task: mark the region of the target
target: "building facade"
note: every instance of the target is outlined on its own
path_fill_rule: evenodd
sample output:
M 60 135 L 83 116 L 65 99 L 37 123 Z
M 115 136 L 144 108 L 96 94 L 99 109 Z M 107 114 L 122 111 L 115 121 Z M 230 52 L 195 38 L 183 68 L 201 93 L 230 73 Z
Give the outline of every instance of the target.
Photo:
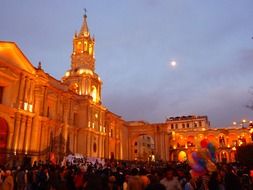
M 171 161 L 176 161 L 180 152 L 188 153 L 198 148 L 201 139 L 206 138 L 213 142 L 217 148 L 217 160 L 233 161 L 236 147 L 252 141 L 248 128 L 224 129 L 211 129 L 207 116 L 188 116 L 169 118 L 163 123 L 152 124 L 141 121 L 128 122 L 116 114 L 109 111 L 101 102 L 102 81 L 95 71 L 95 40 L 90 33 L 87 22 L 87 16 L 84 15 L 80 32 L 75 34 L 73 38 L 73 50 L 71 56 L 71 67 L 59 81 L 44 71 L 40 62 L 36 68 L 30 62 L 14 42 L 0 42 L 0 163 L 22 160 L 25 154 L 35 160 L 44 160 L 49 159 L 50 152 L 54 153 L 57 161 L 62 160 L 68 154 L 78 153 L 88 157 L 104 158 L 126 160 L 152 160 L 159 159 Z

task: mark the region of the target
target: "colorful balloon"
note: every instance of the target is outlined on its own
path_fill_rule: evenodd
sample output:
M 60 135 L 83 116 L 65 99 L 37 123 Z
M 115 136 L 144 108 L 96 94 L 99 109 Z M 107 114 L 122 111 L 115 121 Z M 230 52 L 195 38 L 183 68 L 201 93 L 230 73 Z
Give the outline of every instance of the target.
M 200 144 L 202 148 L 206 148 L 208 145 L 208 140 L 206 139 L 202 139 L 204 140 L 201 140 Z
M 216 171 L 216 166 L 212 161 L 208 160 L 206 166 L 207 170 L 210 172 Z

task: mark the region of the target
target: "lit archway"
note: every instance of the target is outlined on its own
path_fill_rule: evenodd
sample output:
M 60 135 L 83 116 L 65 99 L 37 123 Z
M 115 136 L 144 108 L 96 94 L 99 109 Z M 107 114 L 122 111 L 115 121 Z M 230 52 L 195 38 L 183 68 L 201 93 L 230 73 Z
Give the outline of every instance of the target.
M 227 162 L 228 160 L 228 153 L 225 151 L 221 151 L 220 154 L 220 158 L 221 160 L 219 161 L 223 162 Z
M 153 138 L 149 135 L 144 134 L 139 136 L 133 141 L 133 158 L 136 160 L 140 160 L 147 161 L 147 160 L 151 161 L 155 161 L 155 155 L 154 151 L 155 147 Z
M 0 154 L 0 163 L 4 163 L 6 161 L 6 157 L 5 152 L 7 148 L 7 143 L 8 139 L 9 129 L 8 125 L 5 119 L 1 118 L 0 119 L 0 152 L 3 152 L 1 153 Z
M 185 151 L 180 151 L 178 155 L 178 160 L 179 162 L 183 162 L 187 160 L 187 155 Z

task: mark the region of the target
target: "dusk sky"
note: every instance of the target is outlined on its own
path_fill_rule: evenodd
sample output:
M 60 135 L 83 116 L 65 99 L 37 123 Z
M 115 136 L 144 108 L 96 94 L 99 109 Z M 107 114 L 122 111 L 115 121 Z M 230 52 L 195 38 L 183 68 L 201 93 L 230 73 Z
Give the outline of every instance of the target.
M 88 23 L 91 34 L 95 34 L 96 42 L 96 71 L 103 81 L 102 102 L 109 110 L 121 116 L 126 120 L 142 120 L 150 122 L 164 122 L 167 117 L 187 115 L 208 115 L 212 127 L 225 127 L 231 125 L 232 121 L 239 121 L 243 119 L 253 120 L 253 111 L 246 108 L 253 98 L 250 94 L 250 89 L 253 85 L 253 0 L 247 0 L 154 0 L 67 0 L 0 0 L 0 41 L 15 41 L 33 65 L 37 66 L 40 60 L 44 70 L 59 80 L 70 67 L 70 57 L 72 50 L 72 41 L 74 32 L 80 30 L 84 13 L 83 8 L 87 8 Z M 178 63 L 176 67 L 169 66 L 172 59 Z

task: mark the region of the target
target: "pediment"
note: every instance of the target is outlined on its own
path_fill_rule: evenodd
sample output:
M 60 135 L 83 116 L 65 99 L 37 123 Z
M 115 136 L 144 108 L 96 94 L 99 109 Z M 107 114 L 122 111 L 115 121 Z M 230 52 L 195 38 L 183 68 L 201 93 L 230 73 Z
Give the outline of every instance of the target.
M 10 66 L 11 67 L 19 68 L 22 70 L 24 70 L 32 74 L 35 74 L 36 71 L 34 67 L 22 52 L 17 45 L 13 42 L 6 42 L 0 41 L 0 64 L 4 63 L 5 64 Z

